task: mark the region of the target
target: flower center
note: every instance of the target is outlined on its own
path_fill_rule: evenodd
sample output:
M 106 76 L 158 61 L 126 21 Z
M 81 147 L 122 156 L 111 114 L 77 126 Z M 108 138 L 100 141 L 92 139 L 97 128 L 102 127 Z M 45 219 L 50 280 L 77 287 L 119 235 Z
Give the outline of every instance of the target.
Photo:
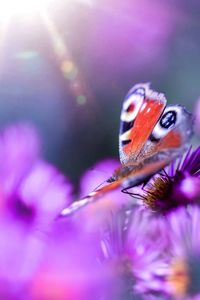
M 158 177 L 156 178 L 155 178 L 154 182 L 149 185 L 148 188 L 143 196 L 144 203 L 148 206 L 153 210 L 155 211 L 159 211 L 165 208 L 167 204 L 166 202 L 169 194 L 172 188 L 172 182 L 169 178 L 165 177 Z

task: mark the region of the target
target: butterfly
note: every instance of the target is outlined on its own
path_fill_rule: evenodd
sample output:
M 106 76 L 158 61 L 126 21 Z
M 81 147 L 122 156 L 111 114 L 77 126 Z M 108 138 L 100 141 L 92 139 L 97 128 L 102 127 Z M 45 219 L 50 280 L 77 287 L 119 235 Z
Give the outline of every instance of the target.
M 123 102 L 120 120 L 119 143 L 119 153 L 121 165 L 106 182 L 104 186 L 97 189 L 78 201 L 73 202 L 70 206 L 66 208 L 61 212 L 61 216 L 66 216 L 71 214 L 90 203 L 95 201 L 110 191 L 121 188 L 123 192 L 127 192 L 131 188 L 146 182 L 155 174 L 159 172 L 184 151 L 186 145 L 192 134 L 193 120 L 192 116 L 182 105 L 172 105 L 166 106 L 167 101 L 163 93 L 159 93 L 151 89 L 149 83 L 141 83 L 134 86 L 128 93 Z

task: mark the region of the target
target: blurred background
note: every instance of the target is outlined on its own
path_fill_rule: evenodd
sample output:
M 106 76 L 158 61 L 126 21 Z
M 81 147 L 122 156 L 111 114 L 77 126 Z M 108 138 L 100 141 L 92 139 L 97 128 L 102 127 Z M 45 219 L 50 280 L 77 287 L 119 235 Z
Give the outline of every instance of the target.
M 189 110 L 193 110 L 196 101 L 200 94 L 200 1 L 172 0 L 165 1 L 159 0 L 52 0 L 0 0 L 0 123 L 1 127 L 17 121 L 27 121 L 32 123 L 37 127 L 43 142 L 44 157 L 55 164 L 65 173 L 69 176 L 76 186 L 82 173 L 100 159 L 111 157 L 118 157 L 118 139 L 119 117 L 123 99 L 127 92 L 136 82 L 151 82 L 153 88 L 165 93 L 169 103 L 179 103 L 185 105 Z

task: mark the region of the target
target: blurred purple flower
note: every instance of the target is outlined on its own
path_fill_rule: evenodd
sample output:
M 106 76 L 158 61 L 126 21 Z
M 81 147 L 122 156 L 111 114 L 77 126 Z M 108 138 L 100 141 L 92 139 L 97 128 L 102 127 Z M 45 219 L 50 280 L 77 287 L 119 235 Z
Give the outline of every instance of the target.
M 28 125 L 24 124 L 8 127 L 0 136 L 0 237 L 0 295 L 7 299 L 11 293 L 11 295 L 18 293 L 22 288 L 23 283 L 28 282 L 35 271 L 42 256 L 45 243 L 45 238 L 47 231 L 50 231 L 51 227 L 59 213 L 71 200 L 71 193 L 72 189 L 69 181 L 52 166 L 46 162 L 42 161 L 39 156 L 40 150 L 39 140 L 34 129 Z
M 56 170 L 57 169 L 48 163 L 41 160 L 39 154 L 40 150 L 39 139 L 35 131 L 33 128 L 24 124 L 20 124 L 20 125 L 8 127 L 2 134 L 0 137 L 0 174 L 1 182 L 0 186 L 1 196 L 1 213 L 12 215 L 15 220 L 27 219 L 29 225 L 41 215 L 48 214 L 49 221 L 57 216 L 62 208 L 71 201 L 72 188 L 68 180 Z
M 200 197 L 200 147 L 192 151 L 191 146 L 186 155 L 178 159 L 169 166 L 164 172 L 159 175 L 156 175 L 144 189 L 141 197 L 146 205 L 154 211 L 161 212 L 165 213 L 171 210 L 180 206 L 186 206 L 193 203 L 199 203 Z
M 4 192 L 8 195 L 13 192 L 14 189 L 16 189 L 19 183 L 26 175 L 30 170 L 32 166 L 37 160 L 40 154 L 40 143 L 36 132 L 31 125 L 27 124 L 16 124 L 18 125 L 8 127 L 0 133 L 0 176 L 1 186 L 3 186 Z
M 107 229 L 103 235 L 101 244 L 102 254 L 101 262 L 108 267 L 108 271 L 107 272 L 112 278 L 110 286 L 107 291 L 109 292 L 108 299 L 136 299 L 146 293 L 157 292 L 155 293 L 163 292 L 162 284 L 165 272 L 166 265 L 162 255 L 166 245 L 165 237 L 162 233 L 162 222 L 160 223 L 145 211 L 143 211 L 138 208 L 134 208 L 134 210 L 129 211 L 122 209 L 116 214 L 112 216 L 111 221 Z
M 165 252 L 168 257 L 168 274 L 166 278 L 166 283 L 168 291 L 175 299 L 182 299 L 187 300 L 191 299 L 195 300 L 200 299 L 200 237 L 199 233 L 200 225 L 200 208 L 196 205 L 189 207 L 189 209 L 184 208 L 180 208 L 167 216 L 166 222 L 166 226 L 168 234 L 169 240 L 169 244 L 168 251 Z
M 19 292 L 23 284 L 28 281 L 36 269 L 40 260 L 44 244 L 42 233 L 36 230 L 34 232 L 8 218 L 1 218 L 0 223 L 0 296 L 2 296 L 4 286 L 1 286 L 2 282 L 8 285 L 10 285 L 7 292 Z
M 99 300 L 104 289 L 105 275 L 106 275 L 98 261 L 97 256 L 99 245 L 98 235 L 88 235 L 81 223 L 75 223 L 69 219 L 64 221 L 59 219 L 54 223 L 54 227 L 51 235 L 48 237 L 46 250 L 39 268 L 32 278 L 28 294 L 29 294 L 31 299 L 54 300 Z
M 22 182 L 18 190 L 18 196 L 24 206 L 32 209 L 36 221 L 41 222 L 49 223 L 53 221 L 55 217 L 59 215 L 61 210 L 68 205 L 72 198 L 72 187 L 68 180 L 56 170 L 57 169 L 50 164 L 40 160 L 33 166 L 31 171 Z

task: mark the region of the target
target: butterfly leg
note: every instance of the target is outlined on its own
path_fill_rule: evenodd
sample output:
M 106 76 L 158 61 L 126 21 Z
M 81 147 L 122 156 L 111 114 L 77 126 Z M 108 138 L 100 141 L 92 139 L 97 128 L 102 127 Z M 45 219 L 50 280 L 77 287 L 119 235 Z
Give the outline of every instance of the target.
M 137 193 L 130 192 L 129 189 L 132 187 L 127 187 L 129 188 L 123 188 L 121 191 L 122 193 L 127 194 L 134 198 L 139 199 L 141 199 L 141 195 Z

